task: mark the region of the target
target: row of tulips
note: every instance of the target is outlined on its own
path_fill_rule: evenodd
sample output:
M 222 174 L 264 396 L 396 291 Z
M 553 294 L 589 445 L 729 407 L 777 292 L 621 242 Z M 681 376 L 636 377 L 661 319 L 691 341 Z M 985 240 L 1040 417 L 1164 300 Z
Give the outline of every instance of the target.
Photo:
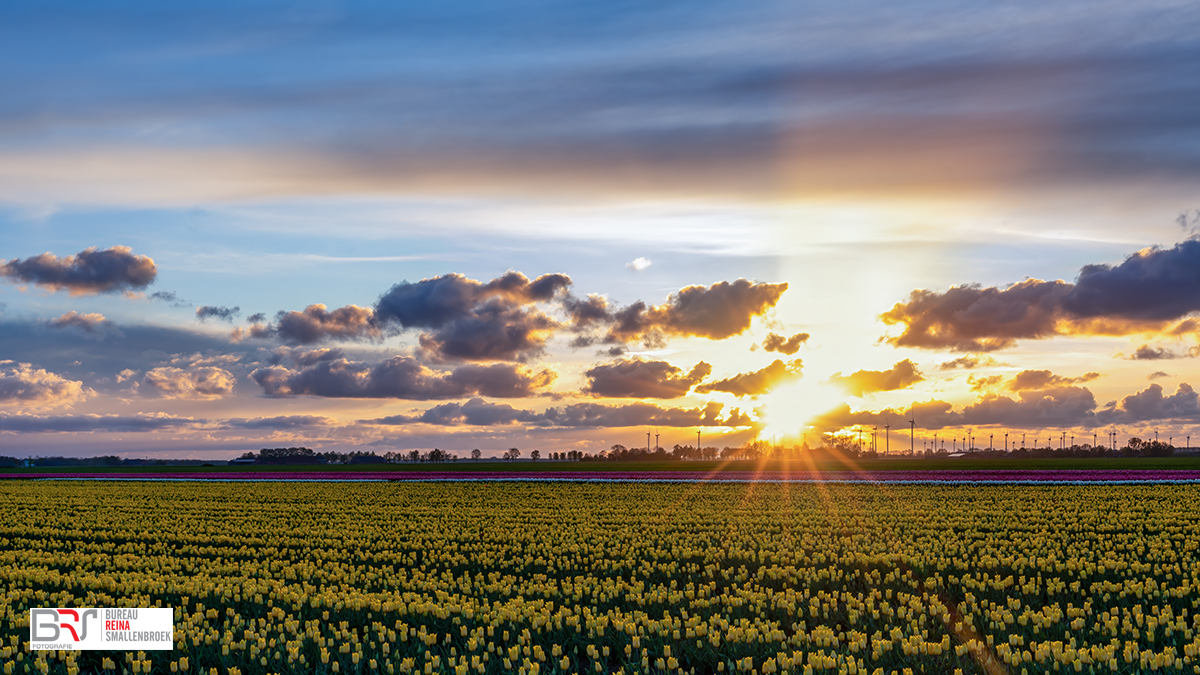
M 487 482 L 508 481 L 531 482 L 719 482 L 917 484 L 971 485 L 1012 484 L 1034 485 L 1039 484 L 1190 484 L 1200 482 L 1200 470 L 962 470 L 862 472 L 854 471 L 724 471 L 714 472 L 684 471 L 570 471 L 521 474 L 504 472 L 406 471 L 361 472 L 307 471 L 287 472 L 193 472 L 159 473 L 128 471 L 107 473 L 82 471 L 76 472 L 0 473 L 0 479 L 22 480 L 191 481 L 311 482 L 390 481 L 428 482 Z
M 11 481 L 0 494 L 0 660 L 6 673 L 84 672 L 241 674 L 290 673 L 869 673 L 1200 672 L 1200 486 L 940 486 L 815 484 L 369 483 L 131 483 Z M 168 653 L 33 653 L 27 646 L 28 607 L 174 606 L 176 648 Z

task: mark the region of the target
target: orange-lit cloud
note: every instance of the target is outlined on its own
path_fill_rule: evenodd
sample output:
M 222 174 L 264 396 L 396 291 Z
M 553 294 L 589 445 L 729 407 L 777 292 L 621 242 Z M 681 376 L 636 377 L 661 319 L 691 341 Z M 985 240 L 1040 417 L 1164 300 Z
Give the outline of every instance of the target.
M 1065 334 L 1114 335 L 1159 331 L 1175 334 L 1192 329 L 1196 321 L 1184 317 L 1200 310 L 1200 239 L 1190 238 L 1169 249 L 1145 249 L 1134 254 L 1118 265 L 1086 265 L 1075 283 L 1029 279 L 1004 288 L 972 286 L 953 287 L 943 293 L 915 289 L 908 299 L 879 316 L 886 324 L 904 326 L 902 334 L 887 339 L 892 345 L 971 352 L 987 352 L 1012 346 L 1018 339 L 1036 339 Z
M 764 351 L 781 353 L 787 355 L 793 355 L 798 352 L 801 346 L 811 338 L 810 334 L 802 332 L 788 337 L 783 336 L 772 332 L 768 334 L 762 343 L 761 347 Z
M 882 371 L 860 370 L 844 377 L 840 372 L 836 373 L 829 378 L 829 382 L 842 388 L 851 394 L 859 397 L 876 392 L 904 389 L 924 380 L 925 378 L 911 361 L 907 359 L 897 363 L 890 369 Z
M 778 385 L 798 380 L 802 377 L 803 360 L 795 359 L 786 364 L 781 360 L 777 359 L 761 370 L 738 374 L 728 378 L 696 387 L 696 391 L 700 393 L 725 392 L 739 397 L 748 396 L 754 397 L 768 392 Z
M 91 389 L 84 387 L 81 381 L 70 380 L 43 369 L 36 369 L 29 363 L 15 363 L 10 360 L 2 360 L 0 364 L 0 405 L 27 408 L 47 408 L 74 404 L 96 394 Z
M 207 400 L 222 398 L 232 395 L 236 379 L 233 374 L 222 368 L 211 366 L 194 366 L 189 368 L 159 367 L 146 372 L 140 381 L 139 391 L 149 393 L 163 398 L 176 399 Z

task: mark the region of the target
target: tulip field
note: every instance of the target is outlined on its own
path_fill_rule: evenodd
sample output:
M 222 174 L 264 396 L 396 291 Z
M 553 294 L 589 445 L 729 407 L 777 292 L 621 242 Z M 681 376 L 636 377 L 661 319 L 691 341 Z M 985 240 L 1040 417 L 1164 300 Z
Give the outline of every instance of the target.
M 3 673 L 194 673 L 206 675 L 277 673 L 849 673 L 1200 673 L 1200 485 L 940 485 L 823 483 L 361 482 L 137 482 L 8 480 L 0 484 L 0 661 Z M 146 652 L 30 652 L 29 607 L 175 607 L 175 650 Z

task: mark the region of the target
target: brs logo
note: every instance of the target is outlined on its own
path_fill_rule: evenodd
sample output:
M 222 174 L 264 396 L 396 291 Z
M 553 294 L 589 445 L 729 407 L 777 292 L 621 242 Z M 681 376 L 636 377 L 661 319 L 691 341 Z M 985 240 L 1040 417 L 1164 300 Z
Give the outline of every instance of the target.
M 31 642 L 59 642 L 61 629 L 68 631 L 72 640 L 77 643 L 87 638 L 88 619 L 100 620 L 98 610 L 94 609 L 81 610 L 69 609 L 31 609 Z

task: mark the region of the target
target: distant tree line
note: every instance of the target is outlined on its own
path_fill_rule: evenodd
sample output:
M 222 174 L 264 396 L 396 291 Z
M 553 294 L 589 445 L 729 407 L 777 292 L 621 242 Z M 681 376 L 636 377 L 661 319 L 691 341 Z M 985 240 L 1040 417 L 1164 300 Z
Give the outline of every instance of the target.
M 13 468 L 26 466 L 39 467 L 126 467 L 149 466 L 199 466 L 210 462 L 206 460 L 164 459 L 132 459 L 113 456 L 83 457 L 64 457 L 60 456 L 44 457 L 38 457 L 23 459 L 5 456 L 0 456 L 0 468 Z

